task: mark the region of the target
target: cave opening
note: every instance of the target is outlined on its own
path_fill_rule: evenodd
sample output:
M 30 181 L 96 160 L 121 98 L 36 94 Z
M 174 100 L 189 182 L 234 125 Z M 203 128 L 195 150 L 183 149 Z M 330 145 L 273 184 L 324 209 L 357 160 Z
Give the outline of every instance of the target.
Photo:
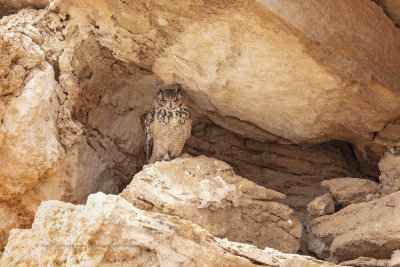
M 93 38 L 87 38 L 75 52 L 73 63 L 74 73 L 78 78 L 81 92 L 74 108 L 74 116 L 83 126 L 84 139 L 81 146 L 83 175 L 96 182 L 92 185 L 91 192 L 102 191 L 108 193 L 118 194 L 128 185 L 135 173 L 139 172 L 146 163 L 143 146 L 144 142 L 143 116 L 150 107 L 156 90 L 164 83 L 156 75 L 147 69 L 120 61 L 107 49 L 103 47 Z M 225 161 L 233 167 L 236 173 L 262 186 L 284 193 L 288 196 L 282 202 L 289 205 L 301 221 L 305 221 L 307 204 L 316 197 L 326 192 L 320 185 L 323 180 L 338 177 L 354 177 L 376 179 L 371 173 L 364 173 L 351 145 L 343 141 L 332 141 L 306 148 L 290 143 L 284 143 L 273 140 L 264 142 L 243 136 L 217 125 L 196 107 L 194 111 L 192 133 L 185 146 L 183 152 L 194 156 L 205 155 Z M 377 173 L 377 164 L 372 173 Z

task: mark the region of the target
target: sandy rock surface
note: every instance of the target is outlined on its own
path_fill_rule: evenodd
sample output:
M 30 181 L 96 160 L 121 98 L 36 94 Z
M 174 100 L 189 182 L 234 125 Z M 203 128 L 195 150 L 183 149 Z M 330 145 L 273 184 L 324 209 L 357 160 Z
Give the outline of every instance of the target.
M 201 226 L 216 236 L 239 242 L 245 242 L 255 245 L 260 248 L 271 247 L 287 253 L 295 253 L 299 248 L 299 241 L 302 227 L 300 222 L 291 215 L 293 211 L 288 206 L 271 200 L 283 199 L 285 195 L 258 185 L 236 175 L 229 165 L 216 159 L 201 156 L 193 158 L 179 158 L 169 162 L 159 162 L 145 167 L 143 171 L 135 175 L 131 184 L 119 195 L 138 207 L 146 210 L 178 216 Z
M 400 5 L 399 1 L 395 0 L 372 0 L 375 2 L 379 5 L 381 6 L 384 11 L 389 17 L 398 28 L 400 25 Z
M 323 195 L 318 197 L 308 204 L 307 209 L 309 214 L 313 217 L 317 217 L 334 213 L 335 209 L 334 202 L 331 195 L 329 194 L 325 194 Z
M 315 252 L 321 257 L 338 262 L 348 261 L 362 256 L 380 259 L 389 259 L 394 251 L 400 246 L 400 192 L 397 192 L 369 202 L 353 204 L 344 208 L 335 214 L 319 217 L 310 222 L 312 234 L 310 241 L 313 245 Z M 320 243 L 319 248 L 316 244 Z
M 185 146 L 184 151 L 195 156 L 204 155 L 222 160 L 232 166 L 237 174 L 265 187 L 284 193 L 287 197 L 281 201 L 288 205 L 297 212 L 306 215 L 308 202 L 327 192 L 320 184 L 323 180 L 338 177 L 362 177 L 363 175 L 358 168 L 359 164 L 349 146 L 340 142 L 330 142 L 307 148 L 303 148 L 293 144 L 279 144 L 277 138 L 273 137 L 267 142 L 257 141 L 241 136 L 221 127 L 207 123 L 198 123 L 193 126 L 192 134 Z
M 391 257 L 390 266 L 393 267 L 399 267 L 400 265 L 400 250 L 395 250 L 392 255 Z
M 381 174 L 379 178 L 381 185 L 381 190 L 383 194 L 389 194 L 400 190 L 400 156 L 398 152 L 398 148 L 399 147 L 395 146 L 383 157 L 379 163 L 379 169 L 381 170 Z
M 359 258 L 352 260 L 343 262 L 338 265 L 343 266 L 362 267 L 369 267 L 371 266 L 376 267 L 386 267 L 391 266 L 389 267 L 394 267 L 388 259 L 377 259 L 366 257 L 359 257 Z
M 41 203 L 31 230 L 16 229 L 12 231 L 9 243 L 0 262 L 0 266 L 44 266 L 64 265 L 77 266 L 111 266 L 112 264 L 120 266 L 259 266 L 290 266 L 294 263 L 298 266 L 334 266 L 331 264 L 316 260 L 310 257 L 288 254 L 284 254 L 272 249 L 260 250 L 253 246 L 239 243 L 231 242 L 214 237 L 205 230 L 189 222 L 175 217 L 139 210 L 121 197 L 99 193 L 89 196 L 87 205 L 75 205 L 58 201 L 49 201 Z
M 4 219 L 0 220 L 0 250 L 5 246 L 11 228 L 30 228 L 41 201 L 57 199 L 76 204 L 85 203 L 89 194 L 101 191 L 108 194 L 119 194 L 145 163 L 143 148 L 144 137 L 142 116 L 149 109 L 156 89 L 170 83 L 180 83 L 192 110 L 195 128 L 184 150 L 194 155 L 205 155 L 227 162 L 240 175 L 258 184 L 285 194 L 285 199 L 269 199 L 278 194 L 258 188 L 248 194 L 233 183 L 231 187 L 241 198 L 228 197 L 204 202 L 205 207 L 193 209 L 187 213 L 196 218 L 201 209 L 209 223 L 215 221 L 212 208 L 235 211 L 235 218 L 254 218 L 245 229 L 265 229 L 260 226 L 268 216 L 271 229 L 281 229 L 269 240 L 282 250 L 293 251 L 297 248 L 298 224 L 292 217 L 305 221 L 308 202 L 327 192 L 319 185 L 323 180 L 339 177 L 380 178 L 379 193 L 388 195 L 399 190 L 396 151 L 385 152 L 400 140 L 400 30 L 396 27 L 397 1 L 369 0 L 335 1 L 301 0 L 297 1 L 249 0 L 195 1 L 145 0 L 131 1 L 97 0 L 80 1 L 76 0 L 0 0 L 0 211 Z M 379 228 L 380 238 L 374 239 L 372 222 L 379 221 L 388 232 L 393 226 L 387 222 L 386 205 L 368 217 L 367 207 L 375 211 L 374 201 L 346 206 L 329 218 L 341 218 L 349 210 L 349 223 L 357 217 L 364 218 L 354 233 L 362 232 L 373 237 L 363 253 L 359 247 L 360 236 L 349 236 L 354 242 L 346 246 L 347 220 L 338 219 L 337 231 L 328 238 L 322 235 L 323 228 L 330 233 L 332 226 L 323 216 L 314 220 L 324 226 L 313 225 L 317 238 L 313 238 L 313 246 L 321 257 L 352 261 L 342 248 L 354 251 L 354 256 L 387 257 L 396 237 Z M 330 194 L 346 204 L 370 200 L 363 183 Z M 242 240 L 256 230 L 230 232 L 218 226 L 207 228 L 211 232 Z M 189 204 L 199 207 L 206 196 L 205 191 L 194 190 L 195 201 Z M 217 180 L 209 180 L 220 192 L 212 192 L 211 196 L 222 195 L 225 189 Z M 254 198 L 252 194 L 268 196 L 268 200 Z M 381 242 L 383 249 L 369 254 Z M 256 238 L 250 238 L 259 247 L 263 243 Z M 360 205 L 360 211 L 351 211 L 354 205 Z M 271 214 L 285 216 L 272 219 Z M 377 164 L 385 154 L 378 168 Z
M 321 186 L 328 190 L 334 200 L 336 201 L 343 207 L 347 206 L 354 203 L 359 203 L 369 201 L 379 196 L 379 189 L 378 184 L 372 181 L 366 179 L 352 178 L 334 178 L 336 179 L 326 180 L 321 183 Z

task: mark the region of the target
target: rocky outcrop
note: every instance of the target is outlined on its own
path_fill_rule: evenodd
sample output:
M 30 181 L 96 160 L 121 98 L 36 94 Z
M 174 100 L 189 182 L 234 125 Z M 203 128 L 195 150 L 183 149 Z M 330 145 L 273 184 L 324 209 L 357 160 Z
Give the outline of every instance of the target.
M 224 162 L 211 158 L 202 156 L 193 158 L 176 159 L 170 162 L 157 162 L 135 175 L 131 183 L 120 195 L 134 205 L 145 210 L 178 216 L 201 226 L 215 236 L 238 242 L 245 242 L 255 245 L 260 248 L 270 247 L 289 253 L 296 253 L 300 246 L 299 241 L 301 235 L 302 225 L 297 219 L 291 216 L 292 211 L 288 206 L 270 200 L 278 200 L 284 198 L 283 194 L 257 185 L 235 174 L 231 167 Z
M 321 257 L 337 262 L 341 262 L 355 259 L 359 257 L 369 257 L 377 259 L 390 259 L 392 254 L 400 245 L 400 222 L 399 218 L 400 210 L 400 191 L 372 201 L 355 204 L 346 207 L 335 214 L 319 217 L 311 221 L 310 225 L 312 233 L 310 241 L 315 252 Z
M 318 196 L 327 193 L 320 185 L 323 180 L 331 178 L 348 176 L 353 177 L 362 177 L 363 175 L 358 168 L 359 164 L 348 144 L 340 142 L 331 142 L 307 148 L 303 148 L 293 144 L 280 144 L 276 142 L 284 142 L 270 135 L 269 140 L 265 142 L 249 139 L 213 124 L 207 123 L 198 123 L 193 126 L 192 135 L 187 142 L 184 151 L 192 155 L 205 155 L 217 158 L 233 166 L 238 174 L 260 185 L 286 194 L 286 198 L 281 201 L 295 210 L 301 220 L 307 213 L 307 204 Z
M 321 186 L 328 190 L 334 200 L 338 202 L 343 208 L 351 204 L 356 203 L 366 202 L 371 200 L 380 196 L 378 184 L 372 181 L 366 179 L 352 178 L 334 178 L 336 179 L 326 180 L 321 183 Z
M 128 1 L 102 0 L 0 1 L 0 108 L 0 209 L 5 218 L 0 224 L 0 249 L 4 246 L 10 229 L 14 227 L 29 228 L 39 205 L 44 200 L 55 199 L 76 203 L 85 203 L 88 194 L 100 191 L 117 195 L 144 165 L 142 116 L 149 107 L 156 89 L 168 83 L 180 83 L 192 110 L 194 123 L 193 134 L 184 150 L 194 155 L 206 155 L 225 161 L 237 170 L 238 174 L 268 188 L 284 193 L 287 197 L 279 201 L 292 207 L 297 217 L 305 221 L 307 203 L 326 192 L 319 184 L 325 179 L 339 177 L 378 177 L 376 163 L 387 148 L 399 140 L 400 92 L 400 33 L 377 4 L 364 0 L 344 1 L 276 1 L 262 0 L 186 1 L 150 0 Z M 397 186 L 396 171 L 384 159 L 381 163 L 381 193 L 390 195 Z
M 43 202 L 39 208 L 31 230 L 14 229 L 11 233 L 10 240 L 0 261 L 0 266 L 42 266 L 65 265 L 98 266 L 114 265 L 125 266 L 294 266 L 333 266 L 332 264 L 316 260 L 310 257 L 288 254 L 284 254 L 272 249 L 260 250 L 253 246 L 244 244 L 231 242 L 214 237 L 205 230 L 189 222 L 175 217 L 139 210 L 125 200 L 117 196 L 98 193 L 90 196 L 85 206 L 53 201 Z

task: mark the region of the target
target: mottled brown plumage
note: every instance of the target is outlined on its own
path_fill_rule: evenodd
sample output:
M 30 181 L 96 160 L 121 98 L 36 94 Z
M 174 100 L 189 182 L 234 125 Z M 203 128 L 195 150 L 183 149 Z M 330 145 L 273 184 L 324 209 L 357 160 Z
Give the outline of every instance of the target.
M 191 132 L 191 116 L 188 107 L 185 105 L 182 93 L 180 89 L 159 89 L 156 95 L 152 106 L 146 115 L 145 122 L 146 141 L 145 146 L 145 150 L 148 163 L 152 163 L 162 160 L 170 160 L 180 156 L 183 147 Z

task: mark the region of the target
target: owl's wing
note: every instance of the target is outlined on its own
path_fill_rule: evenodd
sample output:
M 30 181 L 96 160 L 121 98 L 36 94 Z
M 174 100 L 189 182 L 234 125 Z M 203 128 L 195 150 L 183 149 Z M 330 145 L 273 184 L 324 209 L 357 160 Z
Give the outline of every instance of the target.
M 145 136 L 146 134 L 145 141 L 145 145 L 144 150 L 145 148 L 146 158 L 146 159 L 148 163 L 152 155 L 153 145 L 153 135 L 151 130 L 151 126 L 154 121 L 155 111 L 154 107 L 153 106 L 147 114 L 146 113 L 145 122 Z

